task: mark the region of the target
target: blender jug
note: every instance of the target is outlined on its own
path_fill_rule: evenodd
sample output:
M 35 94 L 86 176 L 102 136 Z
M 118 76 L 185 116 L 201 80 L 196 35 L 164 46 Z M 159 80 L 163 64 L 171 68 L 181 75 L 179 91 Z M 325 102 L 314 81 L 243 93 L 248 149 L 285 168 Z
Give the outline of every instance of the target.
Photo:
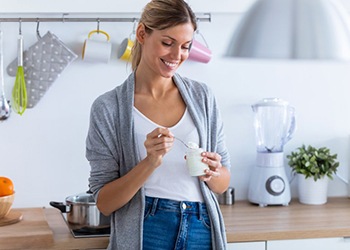
M 281 99 L 277 98 L 266 98 L 252 106 L 252 108 L 255 114 L 255 118 L 254 125 L 256 134 L 257 152 L 283 152 L 283 146 L 291 139 L 293 134 L 295 130 L 295 119 L 294 108 L 290 106 L 287 102 Z

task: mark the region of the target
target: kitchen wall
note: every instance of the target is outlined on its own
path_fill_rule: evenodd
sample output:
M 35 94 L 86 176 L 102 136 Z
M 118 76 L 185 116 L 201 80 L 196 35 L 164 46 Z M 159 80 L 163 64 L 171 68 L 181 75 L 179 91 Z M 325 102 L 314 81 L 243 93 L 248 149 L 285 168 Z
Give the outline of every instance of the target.
M 227 142 L 232 159 L 232 185 L 236 190 L 236 199 L 246 199 L 250 174 L 255 163 L 255 140 L 251 104 L 265 97 L 280 97 L 290 102 L 296 109 L 298 127 L 294 137 L 285 147 L 286 154 L 303 144 L 330 147 L 333 153 L 337 153 L 341 164 L 338 175 L 348 180 L 350 159 L 350 63 L 335 62 L 252 60 L 233 59 L 224 57 L 231 35 L 244 11 L 253 1 L 246 0 L 239 3 L 228 3 L 224 0 L 214 4 L 196 0 L 190 2 L 196 12 L 212 10 L 212 21 L 199 23 L 200 31 L 204 36 L 213 52 L 213 59 L 207 64 L 187 61 L 178 72 L 183 75 L 207 83 L 214 91 L 220 105 L 225 127 Z M 85 157 L 85 142 L 88 126 L 90 106 L 96 97 L 122 83 L 131 72 L 130 65 L 115 58 L 119 43 L 132 32 L 133 23 L 101 23 L 99 28 L 110 33 L 113 46 L 113 57 L 109 64 L 94 64 L 81 61 L 82 45 L 89 32 L 97 27 L 95 23 L 61 23 L 40 23 L 40 31 L 42 35 L 49 31 L 53 32 L 79 56 L 60 76 L 33 109 L 29 109 L 21 116 L 13 112 L 8 120 L 0 123 L 0 176 L 8 176 L 14 181 L 16 192 L 15 207 L 48 206 L 50 200 L 63 201 L 66 196 L 86 191 L 90 167 Z M 96 1 L 58 1 L 48 4 L 48 1 L 32 0 L 30 6 L 23 7 L 21 1 L 7 0 L 2 3 L 2 16 L 26 16 L 28 12 L 46 12 L 45 16 L 60 16 L 64 13 L 88 12 L 88 16 L 95 17 L 115 12 L 139 13 L 146 1 L 137 1 L 131 6 L 112 0 Z M 16 57 L 18 23 L 4 23 L 0 24 L 4 34 L 4 68 Z M 36 23 L 22 23 L 22 30 L 26 49 L 36 42 Z M 329 196 L 348 196 L 348 186 L 335 176 L 330 183 Z M 10 98 L 15 78 L 7 76 L 5 68 L 5 93 Z M 296 182 L 292 181 L 292 195 L 296 196 Z M 349 0 L 344 1 L 346 8 L 350 10 Z M 286 163 L 286 171 L 291 173 Z

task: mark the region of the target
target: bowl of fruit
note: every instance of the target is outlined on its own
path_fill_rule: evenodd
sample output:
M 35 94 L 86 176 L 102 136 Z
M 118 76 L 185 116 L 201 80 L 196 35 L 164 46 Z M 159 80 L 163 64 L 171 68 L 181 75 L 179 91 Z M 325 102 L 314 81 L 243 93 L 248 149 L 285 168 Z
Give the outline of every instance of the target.
M 14 190 L 14 186 L 12 180 L 6 177 L 0 176 L 0 219 L 4 218 L 10 211 L 13 203 L 14 201 L 15 194 Z

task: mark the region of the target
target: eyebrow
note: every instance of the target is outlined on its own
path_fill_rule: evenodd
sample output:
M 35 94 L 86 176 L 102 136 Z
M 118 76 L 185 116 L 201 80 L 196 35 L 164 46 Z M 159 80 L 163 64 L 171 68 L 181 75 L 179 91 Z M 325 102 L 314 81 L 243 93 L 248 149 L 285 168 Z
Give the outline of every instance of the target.
M 164 35 L 163 38 L 167 38 L 173 40 L 171 41 L 176 41 L 176 42 L 178 41 L 174 38 L 170 36 L 166 35 Z M 191 40 L 186 42 L 184 43 L 190 43 L 193 41 Z

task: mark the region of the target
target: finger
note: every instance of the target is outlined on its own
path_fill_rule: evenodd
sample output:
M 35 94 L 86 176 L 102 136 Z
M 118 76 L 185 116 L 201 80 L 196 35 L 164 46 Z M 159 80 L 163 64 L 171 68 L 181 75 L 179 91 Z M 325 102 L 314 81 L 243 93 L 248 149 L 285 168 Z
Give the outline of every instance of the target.
M 205 157 L 205 158 L 202 159 L 202 163 L 203 162 L 209 165 L 210 168 L 214 168 L 214 170 L 217 169 L 221 168 L 222 166 L 221 162 L 214 160 L 209 159 Z
M 158 137 L 158 138 L 163 137 L 172 137 L 170 138 L 174 137 L 174 136 L 168 128 L 159 127 L 155 129 L 149 134 L 147 135 L 151 138 L 155 138 Z
M 221 156 L 219 154 L 211 152 L 204 152 L 201 154 L 204 158 L 203 157 L 202 161 L 207 164 L 212 168 L 216 168 L 214 169 L 220 168 L 222 167 L 221 162 Z
M 204 181 L 205 182 L 210 181 L 212 177 L 211 176 L 203 175 L 205 176 L 201 176 L 199 177 L 200 181 Z
M 220 162 L 222 157 L 218 153 L 212 152 L 203 152 L 202 155 L 203 156 L 215 161 L 215 160 Z
M 219 177 L 220 176 L 220 172 L 216 171 L 213 171 L 209 169 L 208 168 L 205 172 L 207 176 L 215 177 Z

